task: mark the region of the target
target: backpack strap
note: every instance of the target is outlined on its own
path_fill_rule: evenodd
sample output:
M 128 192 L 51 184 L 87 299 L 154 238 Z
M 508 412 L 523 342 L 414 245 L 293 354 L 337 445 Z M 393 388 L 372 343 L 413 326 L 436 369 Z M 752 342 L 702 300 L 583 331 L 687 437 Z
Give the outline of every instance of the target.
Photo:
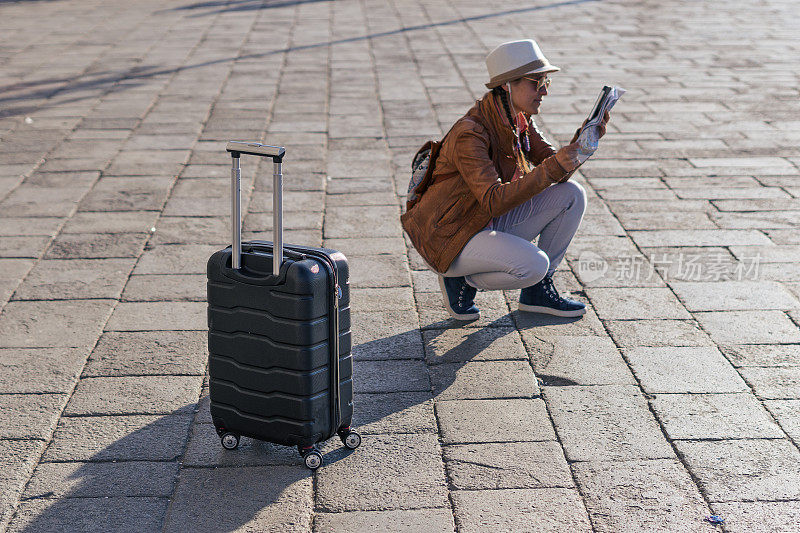
M 424 176 L 420 183 L 416 186 L 413 200 L 407 200 L 406 211 L 410 210 L 420 199 L 422 195 L 434 181 L 433 176 L 436 161 L 446 138 L 455 126 L 455 122 L 440 141 L 428 141 L 421 147 L 415 155 L 412 161 L 416 161 L 426 150 L 429 150 L 429 162 L 428 167 Z
M 414 190 L 414 198 L 407 201 L 407 210 L 410 210 L 418 201 L 433 181 L 433 174 L 435 166 L 435 162 L 440 152 L 443 140 L 439 141 L 428 141 L 419 149 L 413 160 L 415 161 L 428 150 L 429 163 L 424 176 Z

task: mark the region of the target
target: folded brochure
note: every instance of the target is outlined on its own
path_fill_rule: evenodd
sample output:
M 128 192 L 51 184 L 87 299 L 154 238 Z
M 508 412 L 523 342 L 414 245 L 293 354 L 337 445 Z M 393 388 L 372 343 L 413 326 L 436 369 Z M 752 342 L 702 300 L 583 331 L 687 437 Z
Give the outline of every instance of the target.
M 581 164 L 586 161 L 597 149 L 600 137 L 599 132 L 599 127 L 606 111 L 609 111 L 626 91 L 622 88 L 618 86 L 604 86 L 592 110 L 586 123 L 583 127 L 578 138 L 579 147 L 578 158 Z

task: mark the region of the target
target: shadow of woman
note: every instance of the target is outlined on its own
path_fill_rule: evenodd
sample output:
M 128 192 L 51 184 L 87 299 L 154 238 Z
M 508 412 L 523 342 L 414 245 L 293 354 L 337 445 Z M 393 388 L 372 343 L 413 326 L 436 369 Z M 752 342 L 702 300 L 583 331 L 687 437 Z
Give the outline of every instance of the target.
M 433 412 L 433 402 L 436 396 L 444 392 L 453 384 L 460 369 L 469 362 L 480 359 L 495 360 L 492 355 L 487 355 L 490 349 L 495 353 L 504 348 L 506 339 L 514 330 L 502 317 L 479 328 L 469 323 L 447 320 L 428 325 L 424 330 L 413 329 L 358 344 L 353 348 L 354 368 L 354 414 L 353 425 L 362 433 L 402 433 L 437 432 L 437 427 Z M 496 359 L 511 359 L 505 354 L 499 354 Z M 519 355 L 516 359 L 524 359 L 525 355 Z

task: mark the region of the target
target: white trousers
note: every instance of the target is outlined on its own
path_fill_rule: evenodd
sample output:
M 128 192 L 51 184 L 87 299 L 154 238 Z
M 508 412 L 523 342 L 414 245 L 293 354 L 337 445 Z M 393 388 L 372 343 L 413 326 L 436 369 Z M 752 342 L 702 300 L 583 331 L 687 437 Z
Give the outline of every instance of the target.
M 444 275 L 448 277 L 464 276 L 469 284 L 476 288 L 488 290 L 518 289 L 534 285 L 546 275 L 555 272 L 579 226 L 586 208 L 586 192 L 582 186 L 572 181 L 567 181 L 549 187 L 529 200 L 505 214 L 492 220 L 486 229 L 478 233 L 469 241 Z M 538 247 L 531 242 L 538 236 Z

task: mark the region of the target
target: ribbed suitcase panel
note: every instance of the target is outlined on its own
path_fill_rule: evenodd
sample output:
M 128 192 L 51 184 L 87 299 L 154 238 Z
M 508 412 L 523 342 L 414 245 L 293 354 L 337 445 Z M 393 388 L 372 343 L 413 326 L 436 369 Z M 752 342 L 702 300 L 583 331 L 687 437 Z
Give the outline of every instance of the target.
M 209 352 L 213 355 L 218 355 L 231 358 L 241 364 L 265 368 L 278 367 L 290 370 L 310 370 L 328 364 L 329 357 L 329 348 L 327 342 L 306 346 L 299 346 L 277 343 L 267 337 L 254 335 L 242 332 L 232 333 L 210 330 L 209 335 Z M 340 355 L 350 354 L 351 349 L 351 332 L 347 330 L 340 333 Z
M 237 383 L 226 381 L 212 377 L 209 384 L 213 392 L 213 403 L 237 406 L 240 410 L 266 418 L 279 417 L 294 420 L 311 420 L 319 416 L 316 404 L 325 405 L 325 413 L 329 412 L 328 390 L 312 395 L 294 395 L 281 392 L 274 392 L 266 393 L 243 388 Z
M 327 405 L 320 406 L 326 412 L 320 412 L 320 420 L 291 420 L 278 417 L 270 418 L 241 411 L 235 405 L 212 404 L 212 415 L 215 426 L 219 429 L 225 428 L 237 432 L 241 432 L 243 428 L 247 428 L 246 435 L 258 435 L 261 439 L 280 444 L 292 446 L 297 445 L 307 446 L 312 445 L 324 439 L 327 429 L 323 422 L 327 425 L 328 421 Z
M 214 305 L 209 304 L 208 313 L 209 329 L 230 333 L 242 332 L 266 337 L 275 342 L 299 346 L 307 346 L 325 342 L 329 335 L 329 329 L 327 316 L 303 320 L 297 320 L 278 318 L 266 311 L 242 307 L 226 308 L 217 306 L 215 301 Z
M 210 382 L 212 400 L 210 407 L 212 418 L 216 427 L 239 432 L 272 442 L 288 445 L 312 445 L 329 436 L 330 416 L 330 399 L 327 391 L 311 396 L 293 396 L 281 393 L 266 394 L 239 388 L 236 384 L 212 378 Z M 343 426 L 350 425 L 352 417 L 352 380 L 348 379 L 340 382 L 341 406 L 341 422 Z
M 304 320 L 324 317 L 328 314 L 326 302 L 315 299 L 311 290 L 321 291 L 310 282 L 308 287 L 302 287 L 310 291 L 303 294 L 294 294 L 281 292 L 269 286 L 246 285 L 227 278 L 219 280 L 209 281 L 206 286 L 209 298 L 221 307 L 244 307 L 252 309 L 267 311 L 277 318 Z
M 263 393 L 279 392 L 289 394 L 303 396 L 311 396 L 327 390 L 330 386 L 331 378 L 327 361 L 324 366 L 304 371 L 291 370 L 279 367 L 263 368 L 247 365 L 243 365 L 232 359 L 212 354 L 209 359 L 209 372 L 214 378 L 235 383 L 241 388 Z M 340 380 L 350 379 L 352 374 L 352 359 L 348 354 L 340 359 Z

